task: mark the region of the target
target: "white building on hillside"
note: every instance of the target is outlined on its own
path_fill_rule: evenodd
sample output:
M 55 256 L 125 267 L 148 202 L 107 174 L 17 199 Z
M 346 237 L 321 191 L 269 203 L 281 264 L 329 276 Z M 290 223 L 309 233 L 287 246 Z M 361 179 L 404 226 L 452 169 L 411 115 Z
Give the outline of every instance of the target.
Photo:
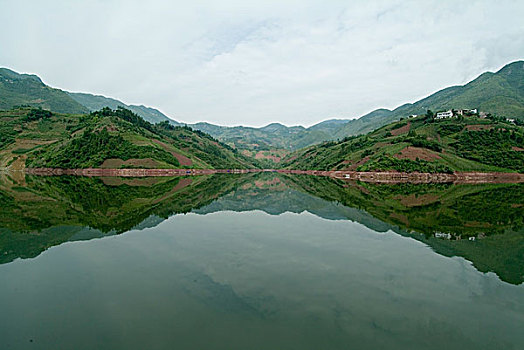
M 462 115 L 466 116 L 471 115 L 478 114 L 478 110 L 476 109 L 459 109 L 454 112 L 458 115 Z
M 435 117 L 435 119 L 439 119 L 452 118 L 453 116 L 453 111 L 451 110 L 447 110 L 449 111 L 442 112 L 438 112 Z

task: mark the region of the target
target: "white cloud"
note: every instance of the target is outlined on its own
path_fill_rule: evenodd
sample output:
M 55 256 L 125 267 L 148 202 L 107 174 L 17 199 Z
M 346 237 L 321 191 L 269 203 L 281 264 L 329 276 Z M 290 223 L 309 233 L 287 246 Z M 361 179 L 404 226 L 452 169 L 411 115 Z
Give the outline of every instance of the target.
M 275 120 L 284 123 L 309 125 L 331 117 L 353 118 L 379 107 L 393 108 L 403 103 L 413 101 L 446 86 L 467 82 L 485 70 L 494 70 L 512 60 L 521 59 L 524 51 L 524 26 L 521 20 L 524 4 L 518 1 L 407 1 L 351 2 L 292 1 L 288 2 L 202 1 L 192 3 L 108 1 L 75 2 L 0 1 L 0 18 L 5 28 L 17 28 L 0 33 L 0 64 L 20 71 L 37 73 L 50 85 L 74 91 L 86 91 L 114 97 L 129 103 L 141 103 L 159 108 L 173 118 L 189 122 L 204 120 L 227 125 L 264 125 Z

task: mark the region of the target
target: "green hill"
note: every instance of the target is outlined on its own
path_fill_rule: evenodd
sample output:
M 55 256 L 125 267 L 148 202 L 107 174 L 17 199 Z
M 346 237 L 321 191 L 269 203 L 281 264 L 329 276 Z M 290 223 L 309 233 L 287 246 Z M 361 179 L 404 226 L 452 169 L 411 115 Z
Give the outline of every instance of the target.
M 487 72 L 465 85 L 445 88 L 417 102 L 405 104 L 393 110 L 378 109 L 357 119 L 349 120 L 337 119 L 327 120 L 307 128 L 300 126 L 289 127 L 276 123 L 259 128 L 239 126 L 229 127 L 205 123 L 199 123 L 188 125 L 195 129 L 205 132 L 234 148 L 241 150 L 248 150 L 251 155 L 260 151 L 285 152 L 293 151 L 328 140 L 339 140 L 348 136 L 361 135 L 408 116 L 424 114 L 428 109 L 434 111 L 452 109 L 471 109 L 476 108 L 480 111 L 503 117 L 524 120 L 524 61 L 517 61 L 507 65 L 495 73 Z M 166 121 L 174 125 L 182 125 L 153 108 L 125 104 L 119 100 L 90 94 L 66 92 L 46 86 L 37 76 L 17 73 L 1 67 L 0 72 L 0 109 L 8 109 L 21 105 L 40 107 L 59 113 L 84 113 L 107 107 L 114 109 L 124 107 L 143 117 L 147 122 L 156 123 Z
M 88 112 L 88 109 L 70 97 L 67 92 L 49 87 L 42 82 L 40 78 L 35 75 L 20 74 L 5 68 L 0 68 L 0 110 L 8 110 L 14 107 L 24 105 L 44 108 L 59 113 L 69 113 L 78 114 Z
M 119 107 L 115 110 L 105 108 L 99 111 L 84 115 L 57 114 L 45 110 L 26 108 L 0 112 L 0 167 L 9 167 L 19 169 L 26 167 L 39 168 L 43 167 L 56 168 L 86 168 L 90 167 L 115 168 L 245 168 L 255 167 L 253 162 L 205 133 L 186 127 L 173 126 L 166 122 L 155 124 L 151 124 L 129 110 Z
M 434 111 L 452 109 L 471 109 L 476 108 L 480 111 L 500 116 L 519 119 L 524 121 L 524 61 L 516 61 L 505 66 L 496 73 L 488 72 L 484 73 L 466 85 L 446 88 L 416 102 L 403 105 L 393 110 L 379 109 L 349 122 L 333 134 L 333 139 L 370 132 L 382 126 L 410 115 L 424 114 L 429 109 Z
M 524 128 L 497 117 L 481 118 L 476 116 L 460 117 L 439 120 L 427 115 L 392 123 L 366 135 L 348 137 L 340 141 L 331 141 L 303 149 L 287 156 L 280 166 L 288 168 L 310 170 L 355 170 L 359 171 L 392 170 L 404 172 L 498 171 L 507 172 L 524 172 Z
M 128 105 L 118 100 L 102 96 L 85 93 L 73 93 L 50 87 L 43 83 L 41 79 L 36 75 L 20 74 L 6 68 L 0 68 L 0 110 L 8 110 L 20 106 L 27 106 L 38 107 L 60 113 L 68 113 L 77 114 L 91 112 L 107 107 L 114 109 L 118 107 L 124 107 L 139 115 L 147 121 L 154 123 L 166 121 L 174 125 L 182 125 L 171 119 L 156 109 L 140 105 Z
M 219 140 L 239 149 L 245 150 L 262 151 L 278 149 L 287 150 L 295 150 L 330 138 L 329 134 L 322 130 L 312 130 L 299 126 L 288 127 L 278 123 L 273 123 L 264 127 L 258 128 L 239 126 L 233 127 L 219 126 L 207 123 L 198 123 L 189 125 L 193 128 L 208 133 Z
M 118 107 L 123 107 L 130 110 L 143 118 L 143 119 L 152 123 L 157 123 L 166 121 L 175 126 L 179 126 L 183 125 L 169 118 L 161 112 L 156 109 L 140 105 L 127 105 L 118 100 L 99 95 L 95 95 L 86 93 L 76 93 L 68 92 L 68 95 L 72 97 L 76 101 L 87 108 L 91 111 L 95 111 L 107 107 L 114 109 Z

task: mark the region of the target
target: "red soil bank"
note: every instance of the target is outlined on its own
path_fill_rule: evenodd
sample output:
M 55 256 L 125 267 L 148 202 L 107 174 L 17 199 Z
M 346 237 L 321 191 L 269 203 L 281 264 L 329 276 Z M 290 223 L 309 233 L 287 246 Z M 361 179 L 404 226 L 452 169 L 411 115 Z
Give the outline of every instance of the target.
M 264 172 L 276 172 L 284 174 L 327 176 L 335 178 L 356 181 L 379 183 L 430 183 L 434 182 L 445 183 L 524 183 L 524 174 L 491 172 L 487 173 L 477 172 L 431 173 L 404 173 L 392 171 L 377 172 L 337 171 L 303 170 L 291 170 L 283 169 L 279 170 L 267 169 L 154 169 L 102 169 L 98 168 L 76 169 L 28 168 L 24 171 L 28 174 L 50 176 L 68 175 L 89 176 L 107 176 L 130 177 L 163 176 L 200 175 L 204 175 L 220 173 L 227 173 L 234 174 Z

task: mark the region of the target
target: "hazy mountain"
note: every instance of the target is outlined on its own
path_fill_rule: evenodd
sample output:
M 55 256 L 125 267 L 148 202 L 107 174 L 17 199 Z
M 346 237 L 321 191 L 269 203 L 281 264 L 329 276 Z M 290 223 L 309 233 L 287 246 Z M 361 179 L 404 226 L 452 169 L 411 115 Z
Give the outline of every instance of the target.
M 299 126 L 288 127 L 278 123 L 273 123 L 261 128 L 246 127 L 240 126 L 233 127 L 219 126 L 207 123 L 188 124 L 193 128 L 208 133 L 223 142 L 240 149 L 259 150 L 281 149 L 294 150 L 310 145 L 329 138 L 329 134 L 319 130 L 312 130 Z
M 262 128 L 254 128 L 250 131 L 243 127 L 237 127 L 231 128 L 197 124 L 193 126 L 206 132 L 224 142 L 235 145 L 240 148 L 249 148 L 249 145 L 260 144 L 267 148 L 282 148 L 294 150 L 327 140 L 335 140 L 354 135 L 364 134 L 390 123 L 414 114 L 424 114 L 428 109 L 434 110 L 477 108 L 481 111 L 501 116 L 520 119 L 524 120 L 524 61 L 517 61 L 507 65 L 495 73 L 487 72 L 466 85 L 449 87 L 439 91 L 417 102 L 405 104 L 393 110 L 383 109 L 377 109 L 357 119 L 350 120 L 338 119 L 327 120 L 307 128 L 299 127 L 287 127 L 280 124 L 271 124 Z
M 495 73 L 487 72 L 465 85 L 445 88 L 417 102 L 405 104 L 393 110 L 377 109 L 357 119 L 350 120 L 336 119 L 327 120 L 307 128 L 300 126 L 288 127 L 277 123 L 273 123 L 261 128 L 237 126 L 233 127 L 220 126 L 207 123 L 189 124 L 193 128 L 205 132 L 221 141 L 239 149 L 258 150 L 284 149 L 295 150 L 328 140 L 342 139 L 348 136 L 363 134 L 413 114 L 423 114 L 429 109 L 434 111 L 448 109 L 477 108 L 481 111 L 501 116 L 524 120 L 524 61 L 517 61 L 507 65 Z M 30 105 L 65 113 L 83 113 L 96 110 L 106 106 L 114 109 L 119 106 L 126 107 L 152 123 L 167 121 L 174 125 L 181 125 L 155 109 L 143 106 L 127 105 L 116 99 L 82 93 L 70 93 L 48 87 L 36 76 L 17 73 L 7 69 L 0 69 L 0 109 L 8 109 L 18 105 Z
M 84 93 L 73 93 L 50 87 L 43 83 L 41 79 L 36 75 L 20 74 L 6 68 L 0 68 L 0 108 L 5 110 L 20 106 L 27 106 L 38 107 L 60 113 L 71 113 L 75 114 L 86 113 L 108 107 L 115 110 L 118 106 L 123 107 L 132 111 L 151 123 L 155 123 L 167 121 L 174 125 L 182 125 L 171 119 L 156 109 L 140 105 L 127 105 L 121 101 L 103 96 Z
M 369 132 L 389 123 L 414 114 L 424 114 L 429 109 L 434 111 L 438 110 L 476 108 L 482 111 L 505 117 L 524 120 L 524 61 L 516 61 L 505 66 L 496 73 L 488 72 L 484 73 L 474 80 L 465 85 L 448 87 L 412 104 L 405 104 L 393 110 L 379 109 L 357 119 L 349 121 L 333 135 L 335 139 Z
M 89 112 L 87 108 L 73 99 L 64 91 L 52 88 L 44 84 L 38 76 L 26 74 L 19 74 L 6 68 L 0 68 L 0 109 L 10 109 L 14 107 L 23 105 L 39 107 L 61 113 L 71 113 L 76 114 Z
M 101 110 L 104 107 L 108 107 L 115 110 L 118 106 L 123 107 L 132 111 L 151 123 L 156 123 L 166 121 L 173 125 L 183 125 L 171 119 L 156 109 L 140 105 L 128 105 L 118 100 L 99 95 L 95 95 L 86 93 L 78 93 L 68 92 L 69 95 L 76 101 L 86 107 L 91 111 Z

